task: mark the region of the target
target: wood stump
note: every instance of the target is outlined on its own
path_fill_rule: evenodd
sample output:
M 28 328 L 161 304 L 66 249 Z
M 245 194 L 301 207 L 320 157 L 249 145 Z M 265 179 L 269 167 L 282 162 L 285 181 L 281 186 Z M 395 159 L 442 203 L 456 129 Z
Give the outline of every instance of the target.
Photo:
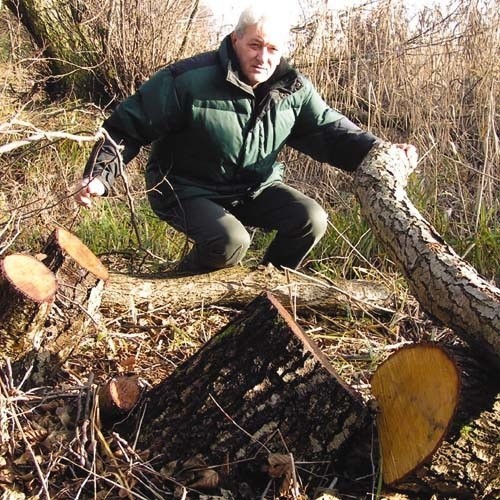
M 123 376 L 113 378 L 106 384 L 101 387 L 98 392 L 99 400 L 99 407 L 102 419 L 106 421 L 116 419 L 124 416 L 134 408 L 138 402 L 142 391 L 138 381 L 137 377 Z
M 15 254 L 4 257 L 0 265 L 0 342 L 1 356 L 10 358 L 15 360 L 31 349 L 38 349 L 45 335 L 44 325 L 55 299 L 57 286 L 54 274 L 43 264 L 33 257 L 20 254 Z
M 56 228 L 51 235 L 43 251 L 44 256 L 43 263 L 54 272 L 58 283 L 58 289 L 54 306 L 47 329 L 48 337 L 44 347 L 46 351 L 56 354 L 59 361 L 65 361 L 78 344 L 92 322 L 97 320 L 95 316 L 101 303 L 103 289 L 109 277 L 108 271 L 91 250 L 86 247 L 81 240 L 68 231 L 62 228 Z
M 43 261 L 24 255 L 14 255 L 6 257 L 2 262 L 2 275 L 0 309 L 2 324 L 0 332 L 0 344 L 4 354 L 16 360 L 12 370 L 17 378 L 23 378 L 27 370 L 31 373 L 29 384 L 44 384 L 79 344 L 92 321 L 96 321 L 95 316 L 101 301 L 103 287 L 109 276 L 106 269 L 95 255 L 75 236 L 62 228 L 57 228 L 51 235 L 41 257 Z
M 142 448 L 148 448 L 161 464 L 180 463 L 195 459 L 211 466 L 218 475 L 218 482 L 246 483 L 249 488 L 256 487 L 250 478 L 258 482 L 259 473 L 269 479 L 262 471 L 262 467 L 269 469 L 269 456 L 276 454 L 293 455 L 295 462 L 322 462 L 318 467 L 324 472 L 358 430 L 372 423 L 371 414 L 359 396 L 340 379 L 329 362 L 278 301 L 269 293 L 259 297 L 249 304 L 244 312 L 226 326 L 199 351 L 162 383 L 148 393 L 139 441 Z M 313 481 L 312 476 L 303 478 L 304 482 Z

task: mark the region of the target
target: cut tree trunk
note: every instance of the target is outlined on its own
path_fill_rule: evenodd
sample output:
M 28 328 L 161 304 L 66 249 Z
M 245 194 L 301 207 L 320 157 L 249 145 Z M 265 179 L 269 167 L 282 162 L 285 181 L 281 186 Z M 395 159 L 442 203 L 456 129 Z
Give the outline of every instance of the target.
M 24 280 L 31 286 L 39 281 L 49 283 L 47 275 L 57 284 L 57 289 L 51 299 L 43 309 L 43 314 L 39 313 L 36 321 L 31 321 L 37 333 L 36 341 L 25 342 L 22 349 L 18 349 L 16 360 L 13 370 L 16 377 L 24 377 L 26 370 L 30 369 L 30 384 L 43 384 L 54 374 L 80 343 L 90 324 L 97 321 L 97 312 L 100 305 L 104 285 L 109 276 L 106 269 L 95 255 L 75 236 L 62 228 L 57 228 L 50 236 L 41 256 L 42 263 L 33 257 L 28 257 L 33 266 L 46 270 L 42 277 L 38 278 L 34 269 L 23 272 Z M 9 320 L 8 327 L 11 332 L 9 336 L 19 338 L 30 337 L 14 322 Z M 9 302 L 5 306 L 4 314 L 15 314 L 11 310 L 12 306 Z
M 320 461 L 319 470 L 326 471 L 329 463 L 337 457 L 353 435 L 372 421 L 370 413 L 358 395 L 337 376 L 331 365 L 314 343 L 300 328 L 274 296 L 267 294 L 256 299 L 236 318 L 206 344 L 203 348 L 148 394 L 139 440 L 141 446 L 148 449 L 165 467 L 163 472 L 181 481 L 175 472 L 186 467 L 190 460 L 212 467 L 217 473 L 217 482 L 249 482 L 251 474 L 263 476 L 261 467 L 270 468 L 275 457 L 292 454 L 295 461 Z M 192 481 L 200 480 L 193 477 L 187 485 L 193 487 Z M 264 484 L 270 479 L 267 474 Z
M 60 362 L 64 361 L 79 344 L 83 336 L 87 333 L 88 327 L 91 323 L 96 321 L 96 314 L 100 306 L 103 289 L 109 278 L 108 270 L 93 253 L 73 234 L 62 228 L 56 228 L 50 236 L 43 251 L 43 263 L 55 274 L 58 284 L 55 304 L 50 316 L 50 320 L 47 326 L 47 339 L 43 347 L 45 351 L 55 354 Z
M 45 334 L 44 325 L 55 299 L 57 284 L 54 274 L 43 264 L 34 257 L 18 254 L 6 256 L 1 262 L 0 267 L 0 344 L 1 356 L 17 359 L 29 350 L 38 348 Z
M 367 219 L 378 240 L 382 243 L 405 276 L 411 290 L 425 311 L 448 326 L 473 347 L 478 355 L 487 359 L 496 367 L 500 367 L 500 289 L 481 278 L 473 268 L 456 254 L 442 239 L 432 226 L 426 221 L 410 201 L 405 190 L 409 173 L 408 162 L 402 150 L 393 145 L 383 144 L 372 149 L 355 173 L 355 191 L 361 205 L 362 212 Z
M 500 381 L 489 373 L 469 347 L 462 345 L 446 346 L 447 351 L 457 364 L 461 375 L 461 386 L 459 402 L 451 428 L 445 440 L 430 460 L 394 488 L 406 492 L 417 498 L 429 497 L 434 493 L 438 492 L 448 498 L 500 499 Z
M 500 498 L 500 440 L 500 381 L 489 372 L 467 344 L 459 341 L 451 345 L 435 345 L 441 352 L 431 357 L 426 355 L 428 344 L 418 344 L 398 351 L 376 370 L 372 380 L 372 392 L 379 397 L 380 387 L 373 387 L 374 378 L 383 377 L 376 384 L 387 388 L 384 401 L 377 403 L 377 425 L 379 440 L 382 448 L 384 439 L 392 442 L 386 449 L 381 449 L 382 463 L 373 462 L 373 446 L 369 432 L 358 433 L 342 457 L 337 488 L 356 498 L 368 497 L 367 485 L 356 478 L 373 475 L 374 467 L 380 469 L 386 482 L 396 481 L 384 488 L 388 498 L 393 498 L 395 492 L 407 494 L 410 499 L 430 498 L 435 494 L 437 498 L 492 499 Z M 441 438 L 448 425 L 440 414 L 444 409 L 449 417 L 456 401 L 456 371 L 453 364 L 457 367 L 460 378 L 460 392 L 457 406 L 443 441 L 432 456 L 425 459 L 424 454 Z M 393 452 L 398 463 L 389 463 Z M 383 408 L 390 413 L 382 417 Z M 415 355 L 414 359 L 408 358 L 413 350 Z M 381 418 L 389 419 L 381 426 Z
M 432 456 L 443 440 L 448 430 L 458 404 L 460 385 L 460 377 L 456 364 L 442 348 L 432 344 L 418 344 L 404 347 L 389 357 L 374 373 L 371 383 L 372 393 L 377 402 L 377 428 L 380 445 L 383 481 L 389 485 L 400 481 Z
M 167 308 L 172 311 L 213 305 L 235 307 L 244 307 L 264 291 L 269 290 L 282 301 L 298 311 L 313 309 L 331 313 L 348 308 L 354 310 L 383 311 L 393 305 L 393 292 L 384 284 L 366 280 L 341 280 L 331 283 L 296 272 L 283 273 L 271 267 L 262 267 L 252 270 L 237 266 L 208 273 L 195 275 L 181 275 L 174 273 L 158 275 L 133 276 L 113 273 L 103 296 L 102 310 L 133 317 L 137 311 L 145 311 L 158 308 Z

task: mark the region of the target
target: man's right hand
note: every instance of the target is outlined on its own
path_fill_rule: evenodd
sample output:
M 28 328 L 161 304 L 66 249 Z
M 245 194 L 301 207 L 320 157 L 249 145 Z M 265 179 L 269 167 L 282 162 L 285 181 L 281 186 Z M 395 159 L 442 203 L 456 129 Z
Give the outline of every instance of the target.
M 103 183 L 97 178 L 91 179 L 87 178 L 83 178 L 75 188 L 74 198 L 77 203 L 88 208 L 92 207 L 92 197 L 101 196 L 105 195 L 106 189 Z

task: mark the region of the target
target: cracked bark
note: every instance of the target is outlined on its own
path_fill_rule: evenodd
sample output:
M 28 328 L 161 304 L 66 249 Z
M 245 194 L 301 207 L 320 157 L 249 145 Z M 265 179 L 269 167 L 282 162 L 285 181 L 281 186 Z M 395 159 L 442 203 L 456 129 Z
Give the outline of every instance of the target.
M 339 378 L 326 358 L 293 320 L 276 298 L 269 294 L 257 298 L 240 314 L 167 379 L 149 392 L 139 442 L 142 447 L 148 448 L 162 465 L 174 460 L 184 461 L 198 456 L 228 481 L 243 482 L 254 474 L 258 475 L 263 461 L 272 453 L 292 453 L 296 461 L 321 461 L 320 469 L 325 472 L 328 461 L 337 458 L 354 433 L 371 423 L 371 415 L 360 397 Z
M 412 292 L 426 312 L 452 329 L 473 348 L 478 356 L 486 358 L 494 367 L 500 367 L 500 290 L 479 276 L 475 269 L 458 256 L 418 211 L 409 199 L 406 192 L 407 179 L 410 172 L 404 153 L 398 148 L 389 144 L 383 144 L 372 149 L 355 174 L 355 192 L 360 202 L 362 211 L 377 238 L 384 246 L 405 277 Z

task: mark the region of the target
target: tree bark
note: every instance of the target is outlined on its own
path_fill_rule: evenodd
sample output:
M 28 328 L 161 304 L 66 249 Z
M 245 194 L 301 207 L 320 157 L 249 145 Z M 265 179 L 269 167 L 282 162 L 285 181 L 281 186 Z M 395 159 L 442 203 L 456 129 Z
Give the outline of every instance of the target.
M 238 266 L 204 274 L 184 276 L 175 273 L 159 275 L 155 277 L 150 275 L 134 276 L 113 273 L 103 296 L 102 310 L 133 316 L 134 311 L 167 306 L 173 310 L 193 308 L 212 305 L 244 307 L 265 290 L 269 290 L 282 301 L 301 311 L 308 309 L 316 309 L 325 312 L 333 312 L 348 308 L 359 310 L 383 310 L 393 305 L 393 295 L 390 289 L 383 284 L 366 280 L 341 280 L 331 283 L 298 273 L 285 274 L 271 267 L 251 270 Z
M 57 286 L 55 276 L 46 266 L 33 257 L 19 254 L 15 254 L 5 257 L 0 264 L 0 344 L 2 356 L 17 359 L 31 349 L 37 349 L 45 335 L 44 328 L 45 322 L 54 303 Z
M 235 319 L 206 344 L 202 349 L 147 395 L 145 412 L 139 440 L 141 446 L 148 449 L 164 465 L 171 461 L 182 462 L 195 458 L 210 466 L 229 482 L 249 482 L 249 474 L 261 474 L 260 467 L 268 461 L 270 453 L 293 454 L 295 461 L 322 461 L 321 470 L 326 467 L 325 463 L 335 459 L 355 432 L 371 423 L 371 415 L 362 401 L 336 374 L 331 365 L 313 342 L 300 328 L 275 297 L 268 294 L 256 299 Z
M 82 95 L 95 87 L 95 77 L 89 69 L 98 66 L 102 54 L 99 54 L 95 45 L 96 34 L 89 30 L 88 23 L 79 23 L 78 18 L 84 7 L 84 3 L 77 0 L 72 0 L 65 2 L 58 0 L 6 0 L 6 7 L 21 21 L 36 44 L 42 51 L 48 65 L 52 79 L 58 82 L 61 88 L 61 78 L 65 76 L 66 91 L 73 87 Z
M 355 191 L 361 205 L 362 212 L 367 219 L 378 240 L 383 244 L 406 278 L 412 292 L 425 311 L 448 326 L 473 347 L 479 356 L 484 357 L 496 367 L 500 367 L 500 289 L 481 278 L 473 268 L 456 254 L 442 239 L 432 226 L 426 221 L 410 201 L 405 190 L 409 173 L 408 163 L 402 150 L 392 145 L 384 144 L 372 149 L 355 173 Z

